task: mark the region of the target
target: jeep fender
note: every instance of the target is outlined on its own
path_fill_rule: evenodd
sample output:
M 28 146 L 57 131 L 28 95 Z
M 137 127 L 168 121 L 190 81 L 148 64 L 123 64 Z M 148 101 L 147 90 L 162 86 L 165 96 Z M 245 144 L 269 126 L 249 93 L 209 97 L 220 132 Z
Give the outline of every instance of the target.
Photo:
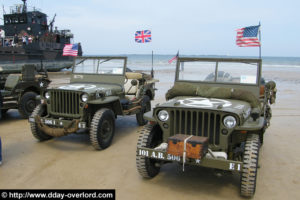
M 123 115 L 123 112 L 122 107 L 120 102 L 120 98 L 116 96 L 110 96 L 102 98 L 101 98 L 94 100 L 86 102 L 89 104 L 96 105 L 111 105 L 115 113 L 115 114 L 119 115 Z

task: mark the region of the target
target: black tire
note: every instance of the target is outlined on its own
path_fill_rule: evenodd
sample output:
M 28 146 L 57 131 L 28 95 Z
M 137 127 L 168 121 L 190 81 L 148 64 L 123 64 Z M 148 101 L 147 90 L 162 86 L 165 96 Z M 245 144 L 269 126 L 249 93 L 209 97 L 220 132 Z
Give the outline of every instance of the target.
M 150 97 L 146 95 L 143 98 L 141 105 L 142 106 L 141 110 L 142 111 L 136 114 L 136 119 L 139 126 L 142 126 L 147 124 L 148 122 L 149 121 L 145 119 L 143 115 L 147 112 L 151 110 L 151 104 Z
M 48 135 L 40 130 L 38 127 L 37 123 L 33 122 L 30 122 L 31 131 L 33 135 L 37 140 L 42 141 L 48 140 L 53 138 L 53 136 Z M 42 116 L 44 115 L 46 110 L 46 106 L 41 104 L 37 106 L 32 113 L 31 116 L 32 117 L 34 118 L 36 116 Z
M 255 134 L 249 134 L 247 138 L 245 146 L 245 149 L 243 157 L 243 167 L 241 175 L 240 190 L 241 197 L 242 196 L 247 197 L 251 197 L 254 195 L 256 188 L 257 171 L 258 167 L 259 150 L 260 146 L 259 135 Z
M 96 150 L 99 150 L 104 149 L 110 146 L 114 135 L 115 129 L 115 116 L 113 111 L 109 109 L 105 108 L 103 108 L 99 110 L 94 114 L 91 124 L 90 133 L 90 139 L 91 143 Z
M 139 139 L 138 137 L 137 147 L 143 148 L 153 148 L 157 146 L 161 143 L 161 136 L 157 131 L 158 129 L 159 128 L 150 124 L 146 124 L 140 132 Z M 156 166 L 155 163 L 156 165 L 157 160 L 151 159 L 143 156 L 139 156 L 137 151 L 136 159 L 136 163 L 137 169 L 140 175 L 145 178 L 152 178 L 156 176 L 159 172 L 160 170 L 160 166 Z
M 6 115 L 6 114 L 8 110 L 9 109 L 2 109 L 1 112 L 2 116 Z
M 24 119 L 28 118 L 31 114 L 38 104 L 38 101 L 36 99 L 37 94 L 33 92 L 25 92 L 20 99 L 19 105 L 18 108 L 19 112 Z

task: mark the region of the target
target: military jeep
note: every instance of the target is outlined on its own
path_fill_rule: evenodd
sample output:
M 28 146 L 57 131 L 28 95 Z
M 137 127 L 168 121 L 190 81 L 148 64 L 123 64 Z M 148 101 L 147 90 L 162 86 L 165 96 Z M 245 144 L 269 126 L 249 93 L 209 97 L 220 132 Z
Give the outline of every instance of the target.
M 96 150 L 104 149 L 110 146 L 115 132 L 115 119 L 119 115 L 136 115 L 138 125 L 144 125 L 148 122 L 143 116 L 144 113 L 151 110 L 151 101 L 155 97 L 154 85 L 157 80 L 154 79 L 149 75 L 143 73 L 129 72 L 125 72 L 126 69 L 127 57 L 77 57 L 74 62 L 73 70 L 71 75 L 70 84 L 49 88 L 45 91 L 41 97 L 41 104 L 37 106 L 33 113 L 29 119 L 33 136 L 37 139 L 41 141 L 50 139 L 54 137 L 58 137 L 73 133 L 82 132 L 89 132 L 91 143 Z
M 261 59 L 206 58 L 189 58 L 179 57 L 177 61 L 176 73 L 174 86 L 165 94 L 167 101 L 156 106 L 151 112 L 147 112 L 144 116 L 149 122 L 140 132 L 137 147 L 136 163 L 139 174 L 146 178 L 154 177 L 159 173 L 161 165 L 170 162 L 176 162 L 183 165 L 183 171 L 185 165 L 193 165 L 211 168 L 218 170 L 241 173 L 240 190 L 241 195 L 249 197 L 255 193 L 259 150 L 262 143 L 265 131 L 270 124 L 271 114 L 270 104 L 275 103 L 276 91 L 276 84 L 272 81 L 264 83 L 261 74 L 262 63 Z
M 4 117 L 6 112 L 10 109 L 17 109 L 23 118 L 28 118 L 31 114 L 36 106 L 38 105 L 39 101 L 36 100 L 36 98 L 48 85 L 51 81 L 49 80 L 48 75 L 46 71 L 37 72 L 35 65 L 23 65 L 21 74 L 9 74 L 5 82 L 4 89 L 0 91 L 2 100 L 1 112 Z

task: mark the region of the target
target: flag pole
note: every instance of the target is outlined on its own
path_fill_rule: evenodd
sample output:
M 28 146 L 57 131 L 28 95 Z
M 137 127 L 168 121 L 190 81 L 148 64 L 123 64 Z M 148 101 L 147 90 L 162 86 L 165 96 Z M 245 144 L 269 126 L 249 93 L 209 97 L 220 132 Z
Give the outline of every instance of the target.
M 153 49 L 152 52 L 152 64 L 151 75 L 153 79 L 154 76 L 153 63 Z
M 261 28 L 261 24 L 259 21 L 259 39 L 260 43 L 259 48 L 259 57 L 261 60 L 261 31 L 260 26 Z

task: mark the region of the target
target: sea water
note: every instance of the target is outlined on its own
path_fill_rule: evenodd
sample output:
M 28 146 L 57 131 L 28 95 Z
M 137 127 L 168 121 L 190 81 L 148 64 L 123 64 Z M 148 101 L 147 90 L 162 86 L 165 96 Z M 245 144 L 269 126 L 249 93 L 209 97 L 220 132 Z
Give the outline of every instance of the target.
M 262 57 L 262 74 L 265 79 L 270 80 L 274 80 L 279 82 L 286 81 L 292 81 L 293 83 L 300 84 L 300 57 Z M 175 76 L 176 60 L 175 60 L 170 64 L 167 62 L 176 55 L 161 55 L 153 54 L 153 70 L 154 68 L 156 78 L 160 79 L 160 82 L 170 81 L 170 80 L 174 81 Z M 152 54 L 131 54 L 129 55 L 112 55 L 115 56 L 127 56 L 128 60 L 126 66 L 132 70 L 139 70 L 143 71 L 150 72 L 152 67 Z M 228 56 L 223 56 L 209 55 L 211 56 L 203 55 L 179 55 L 182 57 L 209 57 L 214 58 L 218 57 L 229 58 Z M 258 58 L 256 57 L 241 57 L 244 58 Z M 232 57 L 235 58 L 242 58 L 240 57 Z

